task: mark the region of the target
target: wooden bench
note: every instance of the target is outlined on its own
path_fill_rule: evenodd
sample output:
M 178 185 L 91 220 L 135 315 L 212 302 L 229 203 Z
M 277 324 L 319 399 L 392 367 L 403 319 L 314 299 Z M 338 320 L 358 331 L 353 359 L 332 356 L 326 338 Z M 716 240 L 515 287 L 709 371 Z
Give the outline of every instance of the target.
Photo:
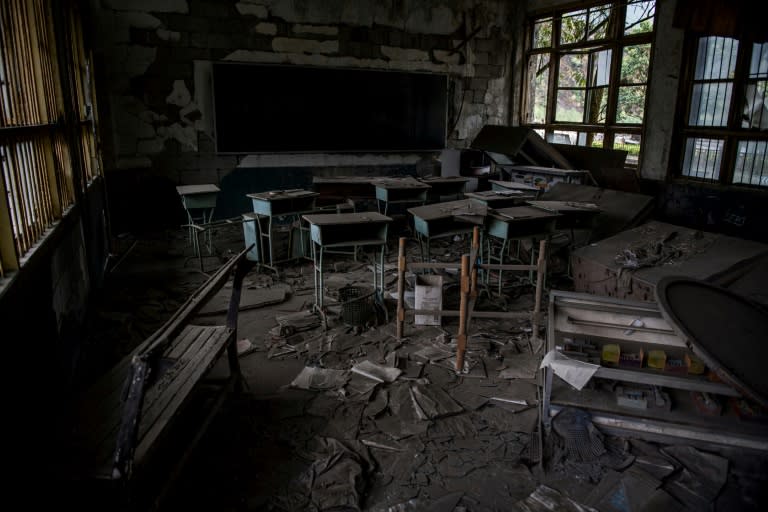
M 228 357 L 229 375 L 210 386 L 206 383 L 207 399 L 203 414 L 196 413 L 193 431 L 182 455 L 170 471 L 171 477 L 177 473 L 224 400 L 230 390 L 240 390 L 241 378 L 236 346 L 238 313 L 243 279 L 254 264 L 245 258 L 248 247 L 219 268 L 175 313 L 167 322 L 93 385 L 77 403 L 74 420 L 73 462 L 80 481 L 102 480 L 112 483 L 109 487 L 120 489 L 122 499 L 130 501 L 135 482 L 163 443 L 174 425 L 188 407 L 209 371 L 226 351 Z M 223 287 L 232 273 L 233 277 L 232 291 L 225 325 L 194 325 L 190 323 L 197 311 Z

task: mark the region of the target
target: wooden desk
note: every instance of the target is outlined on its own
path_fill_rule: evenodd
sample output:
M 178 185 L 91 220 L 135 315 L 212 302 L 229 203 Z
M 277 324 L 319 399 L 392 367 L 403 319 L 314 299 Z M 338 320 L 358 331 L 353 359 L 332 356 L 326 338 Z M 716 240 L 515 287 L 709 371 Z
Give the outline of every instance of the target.
M 368 246 L 379 249 L 379 274 L 374 268 L 374 287 L 379 299 L 383 301 L 384 277 L 384 252 L 387 240 L 388 225 L 393 219 L 379 213 L 373 212 L 361 212 L 357 213 L 321 214 L 310 214 L 301 216 L 310 226 L 310 234 L 314 271 L 315 306 L 322 312 L 324 293 L 324 283 L 322 266 L 324 253 L 327 249 L 354 246 Z
M 549 241 L 556 228 L 556 222 L 560 214 L 528 206 L 518 206 L 493 211 L 488 215 L 487 224 L 487 231 L 486 260 L 490 263 L 497 262 L 504 265 L 504 258 L 508 251 L 512 240 L 532 239 L 531 262 L 535 262 L 534 250 L 538 240 L 545 240 Z M 501 295 L 503 271 L 499 270 L 498 290 Z M 494 253 L 494 239 L 499 240 L 501 244 L 498 253 Z M 489 273 L 485 273 L 486 280 L 489 281 Z M 528 276 L 532 279 L 532 273 Z
M 561 215 L 557 223 L 557 229 L 590 229 L 594 218 L 603 211 L 594 203 L 566 201 L 541 201 L 533 200 L 526 202 L 531 206 L 543 210 L 559 214 Z
M 378 211 L 386 216 L 390 204 L 425 204 L 427 200 L 427 192 L 431 187 L 413 178 L 408 177 L 406 178 L 378 178 L 374 180 L 375 191 L 377 202 Z M 383 202 L 384 205 L 383 212 L 381 206 Z
M 258 216 L 253 223 L 258 234 L 259 245 L 259 255 L 263 255 L 260 264 L 276 271 L 274 264 L 293 259 L 294 242 L 291 230 L 288 239 L 288 256 L 280 261 L 275 260 L 273 241 L 273 218 L 278 217 L 288 217 L 289 222 L 300 221 L 300 215 L 314 210 L 318 193 L 301 189 L 293 189 L 289 190 L 279 190 L 248 194 L 246 196 L 252 199 L 254 213 Z M 300 232 L 299 240 L 302 256 L 306 253 L 304 249 L 304 238 Z M 265 238 L 267 242 L 267 250 L 264 249 L 264 242 Z
M 414 227 L 419 243 L 423 262 L 429 261 L 430 255 L 430 242 L 432 238 L 460 235 L 471 233 L 475 225 L 483 224 L 488 211 L 488 206 L 469 199 L 440 203 L 407 209 L 414 218 Z
M 527 201 L 535 198 L 535 195 L 521 191 L 514 190 L 496 191 L 492 191 L 470 192 L 466 193 L 465 197 L 482 203 L 493 209 L 505 208 L 514 206 L 523 205 Z
M 419 178 L 419 181 L 431 187 L 428 193 L 428 203 L 440 202 L 443 197 L 448 196 L 454 196 L 457 201 L 462 198 L 464 190 L 469 178 L 457 176 L 450 176 L 448 177 L 441 177 Z
M 188 218 L 188 223 L 190 227 L 188 229 L 189 240 L 193 247 L 195 256 L 200 256 L 200 249 L 197 236 L 192 226 L 199 224 L 203 224 L 210 223 L 215 209 L 217 196 L 220 190 L 215 184 L 203 184 L 201 185 L 185 185 L 176 187 L 177 192 L 181 198 L 182 203 Z M 209 255 L 212 251 L 210 232 L 205 231 L 205 242 L 207 246 Z
M 314 191 L 320 194 L 319 200 L 323 205 L 340 203 L 348 199 L 375 199 L 375 189 L 373 181 L 377 178 L 356 176 L 344 176 L 340 177 L 314 177 L 312 187 Z

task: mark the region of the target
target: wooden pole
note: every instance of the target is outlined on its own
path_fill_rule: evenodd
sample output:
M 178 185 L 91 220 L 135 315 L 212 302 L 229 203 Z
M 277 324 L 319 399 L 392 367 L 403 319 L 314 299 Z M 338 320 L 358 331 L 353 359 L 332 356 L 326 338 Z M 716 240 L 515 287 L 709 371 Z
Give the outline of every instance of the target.
M 464 365 L 464 359 L 467 342 L 467 315 L 470 289 L 469 268 L 469 256 L 465 254 L 461 259 L 460 295 L 459 322 L 459 327 L 457 337 L 457 345 L 456 372 L 462 372 Z
M 397 301 L 396 336 L 398 340 L 402 339 L 404 332 L 405 308 L 404 310 L 405 272 L 406 268 L 405 249 L 406 239 L 402 237 L 399 238 L 398 261 Z
M 538 337 L 540 316 L 541 312 L 541 302 L 543 291 L 543 282 L 546 274 L 547 260 L 546 254 L 547 248 L 547 242 L 541 239 L 539 247 L 539 255 L 537 263 L 537 278 L 536 283 L 534 309 L 532 317 L 532 328 L 531 341 L 528 345 L 533 353 L 533 345 L 532 340 Z
M 472 243 L 471 248 L 471 284 L 470 293 L 472 298 L 476 298 L 478 294 L 478 285 L 477 281 L 478 277 L 478 269 L 477 264 L 480 246 L 479 239 L 479 227 L 475 226 L 473 229 Z

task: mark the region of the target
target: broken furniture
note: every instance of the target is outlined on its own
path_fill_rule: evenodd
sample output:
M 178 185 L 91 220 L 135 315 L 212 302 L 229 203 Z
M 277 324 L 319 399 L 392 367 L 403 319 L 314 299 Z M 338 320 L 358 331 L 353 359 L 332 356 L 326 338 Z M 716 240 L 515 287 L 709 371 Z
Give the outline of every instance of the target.
M 536 194 L 521 191 L 509 190 L 502 191 L 486 190 L 488 191 L 470 192 L 466 193 L 465 197 L 476 201 L 495 209 L 516 206 L 524 204 L 528 200 L 535 199 Z
M 373 287 L 378 301 L 383 305 L 384 273 L 384 255 L 387 239 L 388 224 L 393 220 L 382 214 L 375 212 L 360 212 L 356 213 L 322 214 L 303 215 L 303 219 L 310 224 L 310 234 L 313 263 L 314 291 L 315 308 L 322 313 L 324 306 L 324 286 L 323 263 L 324 253 L 331 249 L 349 247 L 371 247 L 374 251 L 373 263 L 374 271 Z M 375 252 L 378 248 L 379 255 L 378 264 Z
M 132 489 L 135 484 L 153 484 L 144 471 L 162 460 L 175 461 L 175 469 L 163 473 L 176 476 L 230 390 L 239 388 L 240 371 L 236 349 L 238 311 L 243 278 L 254 265 L 245 258 L 247 248 L 221 266 L 170 318 L 167 322 L 119 362 L 82 395 L 73 413 L 75 420 L 71 458 L 75 465 L 73 473 L 78 479 L 108 481 L 115 490 Z M 232 289 L 225 325 L 195 325 L 193 320 L 197 312 L 225 285 L 233 273 Z M 204 380 L 212 366 L 226 353 L 229 366 L 228 374 L 225 379 Z M 168 452 L 172 447 L 184 450 L 162 459 L 158 455 Z
M 517 257 L 519 261 L 520 247 L 520 242 L 525 239 L 531 239 L 531 257 L 530 266 L 533 267 L 536 256 L 535 247 L 539 241 L 544 240 L 548 245 L 552 235 L 555 231 L 556 222 L 560 216 L 558 213 L 529 206 L 517 206 L 509 208 L 504 208 L 490 212 L 487 218 L 485 257 L 484 262 L 504 264 L 510 249 L 511 242 L 518 241 Z M 503 272 L 501 268 L 498 272 L 498 294 L 502 295 Z M 490 272 L 484 273 L 487 285 L 490 280 Z M 536 268 L 531 268 L 529 279 L 533 283 L 533 272 Z
M 588 409 L 597 427 L 609 432 L 657 440 L 676 438 L 689 442 L 716 443 L 768 451 L 768 427 L 764 422 L 743 420 L 732 405 L 741 402 L 742 393 L 732 386 L 712 377 L 718 370 L 714 358 L 703 363 L 701 348 L 689 338 L 683 339 L 665 318 L 666 314 L 660 305 L 563 291 L 551 291 L 550 296 L 542 407 L 542 420 L 546 429 L 557 412 L 567 407 Z M 730 350 L 730 337 L 744 331 L 721 318 L 722 328 L 729 336 L 718 336 L 716 340 L 726 352 Z M 690 312 L 699 311 L 704 304 L 688 296 L 685 306 Z M 731 360 L 744 357 L 748 350 L 732 350 Z M 723 407 L 724 414 L 717 414 L 717 404 Z
M 652 221 L 640 226 L 574 250 L 571 256 L 572 272 L 576 291 L 636 300 L 653 301 L 656 284 L 665 276 L 680 275 L 704 280 L 727 279 L 728 275 L 737 275 L 746 264 L 768 254 L 768 246 L 751 241 L 659 222 Z
M 491 190 L 497 192 L 517 191 L 533 195 L 532 199 L 537 199 L 541 191 L 540 187 L 512 181 L 490 180 Z
M 215 209 L 217 196 L 220 190 L 215 184 L 204 184 L 202 185 L 191 185 L 177 186 L 176 189 L 180 197 L 188 219 L 188 226 L 189 242 L 193 245 L 194 255 L 199 257 L 201 253 L 198 238 L 193 228 L 195 224 L 205 224 L 210 223 Z M 212 252 L 210 232 L 206 230 L 205 235 L 205 241 L 209 254 Z
M 427 201 L 427 194 L 431 186 L 410 177 L 402 178 L 378 178 L 374 180 L 376 194 L 378 213 L 388 214 L 389 204 L 397 204 L 424 205 Z
M 511 165 L 526 165 L 539 166 L 543 168 L 554 167 L 561 169 L 574 169 L 573 165 L 556 149 L 531 128 L 523 127 L 496 125 L 485 125 L 478 133 L 469 148 L 483 151 L 495 163 L 497 167 L 503 169 Z
M 422 261 L 430 262 L 430 240 L 437 238 L 470 234 L 475 225 L 483 224 L 488 209 L 486 205 L 468 199 L 434 204 L 407 209 L 414 219 L 414 227 L 419 245 Z
M 449 196 L 455 200 L 461 200 L 469 178 L 458 176 L 447 176 L 445 177 L 433 177 L 419 178 L 420 181 L 432 187 L 428 191 L 428 195 L 427 202 L 432 203 L 441 202 L 443 198 Z
M 407 262 L 405 254 L 405 238 L 399 238 L 396 334 L 397 339 L 404 337 L 405 315 L 428 315 L 439 318 L 441 323 L 443 316 L 459 316 L 455 370 L 460 373 L 465 371 L 464 359 L 467 346 L 467 334 L 472 317 L 485 318 L 526 318 L 530 316 L 532 323 L 532 339 L 538 337 L 538 328 L 540 324 L 540 308 L 546 270 L 546 241 L 540 241 L 537 261 L 535 265 L 517 265 L 480 263 L 481 248 L 479 227 L 474 226 L 470 253 L 462 255 L 460 263 Z M 504 311 L 475 311 L 474 306 L 478 291 L 478 271 L 500 270 L 537 272 L 535 287 L 534 307 L 532 312 Z M 405 274 L 409 269 L 414 271 L 421 270 L 435 270 L 460 269 L 460 301 L 459 310 L 429 309 L 405 309 Z
M 294 224 L 297 224 L 299 248 L 299 255 L 304 256 L 306 252 L 303 233 L 300 224 L 302 214 L 315 210 L 315 201 L 319 193 L 300 189 L 292 189 L 290 190 L 279 190 L 248 194 L 246 195 L 251 198 L 256 219 L 252 224 L 255 228 L 259 245 L 259 255 L 264 257 L 258 262 L 263 266 L 276 271 L 275 264 L 293 259 L 295 242 L 294 237 Z M 275 235 L 275 220 L 279 218 L 288 224 L 287 256 L 281 260 L 275 259 L 275 246 L 273 239 Z
M 582 184 L 587 180 L 588 172 L 583 170 L 563 169 L 535 166 L 506 166 L 503 171 L 509 176 L 509 181 L 535 186 L 541 190 L 547 192 L 554 184 L 563 183 Z
M 648 220 L 654 207 L 654 198 L 651 196 L 608 189 L 579 184 L 561 182 L 555 184 L 539 198 L 544 201 L 563 201 L 577 203 L 592 203 L 597 205 L 601 210 L 592 223 L 590 241 L 601 240 L 625 230 L 633 228 Z

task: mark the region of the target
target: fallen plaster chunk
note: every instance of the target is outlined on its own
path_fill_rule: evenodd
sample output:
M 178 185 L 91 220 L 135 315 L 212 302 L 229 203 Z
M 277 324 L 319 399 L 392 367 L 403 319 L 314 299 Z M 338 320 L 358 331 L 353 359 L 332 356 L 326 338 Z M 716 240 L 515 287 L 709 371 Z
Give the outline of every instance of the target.
M 187 106 L 191 100 L 191 95 L 184 81 L 185 80 L 175 80 L 172 87 L 172 91 L 168 97 L 166 97 L 166 103 L 167 103 L 181 107 Z
M 537 372 L 539 368 L 540 357 L 533 355 L 520 354 L 513 357 L 514 358 L 505 359 L 504 364 L 508 366 L 499 373 L 499 378 L 510 379 L 517 379 L 515 378 L 528 379 L 535 378 Z
M 246 1 L 244 2 L 239 2 L 235 4 L 235 7 L 239 13 L 244 16 L 248 15 L 255 16 L 261 18 L 268 18 L 268 12 L 267 8 L 263 5 L 254 4 Z

